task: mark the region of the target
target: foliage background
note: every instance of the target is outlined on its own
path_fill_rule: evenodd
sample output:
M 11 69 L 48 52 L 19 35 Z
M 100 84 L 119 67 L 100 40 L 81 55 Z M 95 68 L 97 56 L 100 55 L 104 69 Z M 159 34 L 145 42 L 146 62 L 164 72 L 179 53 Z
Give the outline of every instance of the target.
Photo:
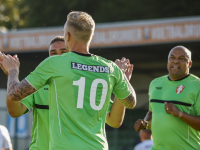
M 107 22 L 111 22 L 133 20 L 149 19 L 158 18 L 176 17 L 187 16 L 191 16 L 200 15 L 200 10 L 199 8 L 200 4 L 200 0 L 137 0 L 72 0 L 34 0 L 0 0 L 0 26 L 3 26 L 9 29 L 29 28 L 36 27 L 62 26 L 64 25 L 68 13 L 73 10 L 84 11 L 90 14 L 94 19 L 96 23 Z

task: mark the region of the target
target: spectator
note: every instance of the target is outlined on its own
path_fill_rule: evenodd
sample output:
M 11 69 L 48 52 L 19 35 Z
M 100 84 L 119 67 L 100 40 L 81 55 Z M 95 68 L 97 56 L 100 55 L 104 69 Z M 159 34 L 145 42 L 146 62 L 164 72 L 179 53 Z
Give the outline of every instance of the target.
M 1 125 L 0 126 L 0 150 L 12 150 L 12 145 L 9 133 L 6 127 Z
M 134 149 L 135 150 L 150 150 L 153 145 L 153 140 L 152 142 L 151 137 L 152 133 L 151 135 L 151 130 L 145 129 L 146 130 L 141 130 L 139 133 L 140 138 L 141 142 L 142 143 L 137 144 Z

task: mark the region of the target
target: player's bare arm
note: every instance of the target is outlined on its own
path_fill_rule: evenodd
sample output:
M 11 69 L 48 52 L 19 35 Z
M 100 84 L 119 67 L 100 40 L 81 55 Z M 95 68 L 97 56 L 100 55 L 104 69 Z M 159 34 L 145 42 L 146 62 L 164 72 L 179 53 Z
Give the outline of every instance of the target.
M 196 130 L 200 131 L 200 116 L 193 116 L 189 114 L 183 112 L 178 109 L 177 108 L 173 103 L 169 103 L 165 102 L 164 108 L 166 112 L 167 113 L 179 118 L 190 126 Z
M 16 70 L 10 70 L 9 73 L 8 80 L 7 91 L 7 95 L 9 100 L 13 100 L 17 101 L 21 100 L 31 94 L 37 91 L 33 86 L 29 84 L 29 82 L 25 79 L 24 79 L 20 82 L 18 78 L 18 71 Z
M 129 81 L 131 77 L 133 68 L 133 64 L 130 64 L 130 62 L 128 58 L 127 60 L 124 56 L 121 60 L 118 59 L 114 62 L 117 64 L 124 74 L 124 78 L 128 85 L 131 91 L 130 95 L 124 99 L 120 99 L 120 101 L 126 108 L 133 109 L 135 107 L 136 103 L 136 94 L 132 86 Z
M 129 96 L 124 99 L 120 99 L 120 101 L 125 107 L 130 109 L 134 108 L 136 103 L 135 104 L 135 99 L 132 93 L 129 95 Z
M 116 96 L 115 98 L 110 111 L 107 115 L 106 119 L 106 123 L 110 126 L 115 128 L 119 128 L 123 122 L 125 113 L 125 108 L 122 104 L 117 98 Z
M 130 91 L 131 91 L 130 95 L 124 99 L 120 99 L 120 101 L 126 108 L 133 109 L 136 105 L 136 95 L 135 91 L 126 77 L 125 75 L 124 77 L 126 81 L 129 86 Z
M 17 101 L 21 100 L 27 96 L 35 92 L 36 90 L 33 86 L 28 83 L 25 79 L 20 82 L 18 78 L 19 73 L 19 69 L 20 63 L 18 58 L 17 55 L 14 55 L 13 57 L 9 55 L 5 55 L 5 54 L 0 52 L 0 63 L 3 67 L 8 73 L 7 91 L 7 99 L 9 100 L 13 100 Z
M 196 130 L 200 131 L 200 116 L 193 116 L 186 113 L 180 111 L 180 112 L 178 117 L 183 121 Z
M 146 115 L 144 119 L 145 123 L 146 129 L 151 129 L 152 113 L 153 112 L 149 110 Z
M 8 73 L 5 69 L 1 63 L 0 62 L 0 67 L 3 72 L 8 76 Z
M 11 117 L 18 117 L 22 115 L 27 111 L 27 107 L 24 105 L 19 101 L 13 101 L 6 99 L 7 108 L 8 112 Z
M 116 128 L 120 127 L 123 122 L 126 108 L 122 104 L 117 97 L 115 97 L 114 102 L 112 105 L 110 112 L 108 113 L 106 119 L 106 123 L 110 126 Z M 125 74 L 128 80 L 130 81 L 132 75 L 133 69 L 133 65 L 131 64 L 128 69 L 127 68 Z M 122 67 L 119 63 L 116 63 L 120 69 L 123 69 L 123 65 Z M 127 58 L 128 63 L 130 63 L 128 59 Z M 118 61 L 117 59 L 116 61 Z
M 14 117 L 18 117 L 22 115 L 27 111 L 27 107 L 23 105 L 20 101 L 9 101 L 7 97 L 6 99 L 7 108 L 9 115 L 10 113 L 10 116 Z M 4 73 L 8 76 L 8 73 L 6 69 L 5 71 L 5 69 L 0 63 L 0 67 Z

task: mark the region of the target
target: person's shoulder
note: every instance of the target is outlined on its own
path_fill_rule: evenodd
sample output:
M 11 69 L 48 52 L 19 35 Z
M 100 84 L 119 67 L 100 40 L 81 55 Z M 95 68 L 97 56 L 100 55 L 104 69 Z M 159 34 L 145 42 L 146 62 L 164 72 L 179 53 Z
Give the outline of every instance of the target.
M 50 63 L 52 59 L 52 55 L 51 57 L 48 57 L 43 60 L 39 65 L 40 66 L 42 66 L 47 63 Z
M 0 130 L 5 131 L 6 130 L 7 132 L 7 128 L 5 126 L 1 125 L 0 126 Z
M 57 63 L 55 62 L 60 63 L 60 60 L 63 60 L 60 58 L 64 58 L 64 56 L 70 55 L 68 53 L 71 53 L 69 52 L 67 53 L 63 53 L 65 54 L 60 55 L 56 55 L 50 56 L 44 59 L 40 64 L 40 66 L 43 66 L 44 64 L 48 65 L 46 64 L 52 64 L 53 62 L 53 64 Z
M 1 125 L 0 124 L 0 128 L 7 128 L 5 126 Z
M 134 150 L 140 150 L 145 148 L 146 150 L 146 148 L 150 149 L 154 144 L 152 140 L 146 140 L 140 143 L 135 146 Z
M 138 143 L 135 147 L 134 150 L 141 150 L 143 147 L 143 142 Z
M 50 85 L 45 85 L 45 86 L 41 88 L 36 92 L 32 95 L 34 95 L 33 100 L 34 104 L 38 99 L 39 98 L 42 102 L 43 100 L 41 99 L 45 98 L 44 99 L 48 98 L 49 86 Z
M 98 55 L 96 55 L 92 56 L 97 58 L 97 59 L 106 63 L 115 64 L 114 62 L 103 57 Z
M 196 86 L 199 87 L 200 87 L 200 78 L 192 74 L 191 73 L 187 81 L 190 83 L 191 83 Z
M 153 145 L 154 144 L 153 141 L 154 140 L 148 139 L 143 142 L 148 145 Z
M 46 85 L 40 89 L 36 92 L 34 94 L 42 92 L 47 90 L 48 92 L 49 86 L 50 85 Z
M 190 80 L 191 78 L 193 81 L 197 81 L 195 82 L 200 83 L 200 78 L 192 74 L 190 74 L 189 78 L 190 76 Z
M 94 58 L 95 56 L 97 61 L 102 63 L 108 66 L 109 67 L 111 72 L 112 72 L 112 70 L 120 70 L 118 66 L 111 60 L 109 60 L 103 57 L 96 55 L 94 55 Z M 116 69 L 116 68 L 117 68 L 118 69 Z
M 73 53 L 71 52 L 67 52 L 69 53 L 64 53 L 61 55 L 56 55 L 50 56 L 47 58 L 45 59 L 48 60 L 53 60 L 60 59 L 67 56 L 68 58 L 68 56 L 72 57 L 69 55 L 73 55 Z
M 158 77 L 152 80 L 151 83 L 151 84 L 155 83 L 160 82 L 168 81 L 168 75 L 163 75 L 165 76 Z

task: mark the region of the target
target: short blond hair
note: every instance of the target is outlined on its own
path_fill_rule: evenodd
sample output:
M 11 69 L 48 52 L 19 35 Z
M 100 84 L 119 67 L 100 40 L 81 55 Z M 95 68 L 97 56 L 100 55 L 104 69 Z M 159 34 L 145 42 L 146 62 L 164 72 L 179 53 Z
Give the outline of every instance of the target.
M 94 29 L 95 27 L 95 23 L 91 16 L 88 14 L 84 12 L 78 11 L 73 11 L 69 13 L 67 17 L 67 25 L 71 30 L 72 28 L 72 31 L 74 35 L 77 40 L 86 42 L 90 41 L 92 36 L 93 36 Z

